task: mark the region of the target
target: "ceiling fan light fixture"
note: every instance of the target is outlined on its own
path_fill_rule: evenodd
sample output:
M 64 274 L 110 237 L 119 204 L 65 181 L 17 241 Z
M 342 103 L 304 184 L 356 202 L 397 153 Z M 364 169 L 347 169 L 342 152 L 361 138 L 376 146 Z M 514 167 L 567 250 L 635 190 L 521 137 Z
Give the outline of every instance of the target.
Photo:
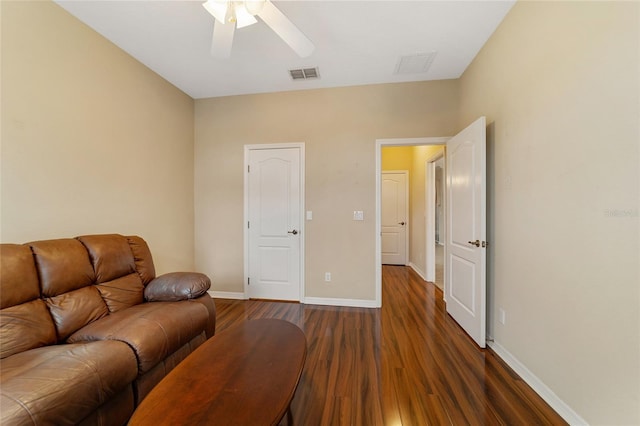
M 256 15 L 260 13 L 264 7 L 266 0 L 247 0 L 243 3 L 248 13 L 255 16 Z
M 240 2 L 234 2 L 233 6 L 235 22 L 237 22 L 237 29 L 241 28 L 255 24 L 257 21 L 252 14 L 249 13 L 245 6 Z
M 229 6 L 228 1 L 212 0 L 208 0 L 202 5 L 217 21 L 222 23 L 226 23 L 226 19 Z
M 225 58 L 229 57 L 235 30 L 258 22 L 251 12 L 258 12 L 257 16 L 301 57 L 306 57 L 311 55 L 315 48 L 312 42 L 269 0 L 249 0 L 245 1 L 219 0 L 208 0 L 202 5 L 215 19 L 211 51 L 214 57 Z M 228 23 L 232 25 L 224 25 Z

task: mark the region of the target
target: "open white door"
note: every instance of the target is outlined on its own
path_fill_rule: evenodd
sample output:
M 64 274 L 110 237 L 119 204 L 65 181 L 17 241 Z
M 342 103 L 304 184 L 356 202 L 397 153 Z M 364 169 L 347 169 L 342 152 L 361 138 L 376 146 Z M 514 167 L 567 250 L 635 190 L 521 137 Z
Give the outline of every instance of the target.
M 481 348 L 485 348 L 486 320 L 486 118 L 482 117 L 447 142 L 446 167 L 447 213 L 445 290 L 447 311 L 476 342 Z

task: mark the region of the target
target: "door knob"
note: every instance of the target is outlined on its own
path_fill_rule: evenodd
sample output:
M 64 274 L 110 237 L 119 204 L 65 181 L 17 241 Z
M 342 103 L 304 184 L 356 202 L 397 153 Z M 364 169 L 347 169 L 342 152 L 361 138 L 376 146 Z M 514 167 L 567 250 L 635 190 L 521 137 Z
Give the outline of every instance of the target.
M 469 244 L 474 245 L 477 247 L 480 247 L 480 241 L 478 240 L 474 240 L 476 241 L 468 241 Z
M 297 235 L 298 233 L 298 231 L 294 229 L 295 230 L 289 231 L 287 232 L 290 234 Z
M 405 224 L 404 220 L 403 222 L 397 223 L 400 225 L 404 226 Z

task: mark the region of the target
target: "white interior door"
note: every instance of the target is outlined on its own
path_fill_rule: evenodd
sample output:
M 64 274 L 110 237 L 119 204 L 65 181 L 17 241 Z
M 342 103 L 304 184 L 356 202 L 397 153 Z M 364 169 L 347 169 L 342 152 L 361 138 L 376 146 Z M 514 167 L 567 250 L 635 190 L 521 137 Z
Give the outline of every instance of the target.
M 248 224 L 248 276 L 247 289 L 250 298 L 286 300 L 300 300 L 301 274 L 301 207 L 301 148 L 296 148 L 250 149 L 248 153 Z
M 447 142 L 446 147 L 447 229 L 445 240 L 446 263 L 445 286 L 447 311 L 476 342 L 480 347 L 485 348 L 486 320 L 486 160 L 486 117 L 482 117 Z
M 407 265 L 407 239 L 408 217 L 408 171 L 395 171 L 393 172 L 382 172 L 381 199 L 381 251 L 383 264 L 402 265 Z

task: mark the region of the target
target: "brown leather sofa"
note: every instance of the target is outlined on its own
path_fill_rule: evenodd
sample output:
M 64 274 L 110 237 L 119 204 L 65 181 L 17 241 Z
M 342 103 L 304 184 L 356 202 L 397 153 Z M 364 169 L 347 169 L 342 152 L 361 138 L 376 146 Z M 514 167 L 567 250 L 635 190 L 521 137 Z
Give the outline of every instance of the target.
M 126 423 L 136 407 L 154 386 L 174 367 L 215 332 L 215 305 L 207 292 L 211 283 L 206 275 L 195 273 L 173 273 L 156 277 L 152 257 L 146 242 L 141 237 L 114 235 L 91 235 L 68 239 L 39 241 L 21 245 L 3 243 L 0 247 L 0 425 L 76 424 L 119 425 Z

